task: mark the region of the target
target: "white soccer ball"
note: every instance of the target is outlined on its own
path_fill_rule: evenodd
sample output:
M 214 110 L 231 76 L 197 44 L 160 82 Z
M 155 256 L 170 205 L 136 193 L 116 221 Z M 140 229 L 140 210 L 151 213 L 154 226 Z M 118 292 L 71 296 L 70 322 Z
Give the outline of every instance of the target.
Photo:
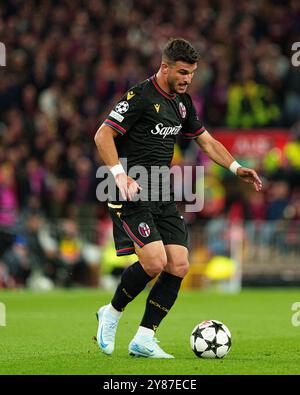
M 193 330 L 190 339 L 190 344 L 193 351 L 197 357 L 202 358 L 223 358 L 229 351 L 231 347 L 231 334 L 229 330 L 226 325 L 219 321 L 215 320 L 206 320 L 197 325 Z

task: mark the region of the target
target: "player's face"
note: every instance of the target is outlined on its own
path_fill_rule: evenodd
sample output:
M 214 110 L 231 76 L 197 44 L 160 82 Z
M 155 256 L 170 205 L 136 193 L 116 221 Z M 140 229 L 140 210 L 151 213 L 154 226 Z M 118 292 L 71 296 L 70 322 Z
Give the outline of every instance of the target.
M 176 93 L 181 94 L 186 92 L 188 86 L 191 84 L 194 73 L 197 67 L 197 63 L 193 64 L 186 63 L 181 61 L 177 61 L 174 65 L 169 65 L 168 68 L 167 80 L 169 87 L 171 91 Z

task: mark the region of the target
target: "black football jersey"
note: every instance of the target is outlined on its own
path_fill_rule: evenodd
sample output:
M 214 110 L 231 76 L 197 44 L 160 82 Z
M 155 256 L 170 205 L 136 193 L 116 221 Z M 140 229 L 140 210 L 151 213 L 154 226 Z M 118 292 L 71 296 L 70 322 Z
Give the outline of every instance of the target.
M 155 75 L 131 88 L 121 99 L 110 113 L 104 123 L 116 130 L 119 134 L 115 139 L 117 150 L 119 158 L 127 158 L 127 173 L 132 166 L 143 166 L 149 173 L 151 170 L 151 166 L 170 166 L 173 157 L 174 147 L 176 141 L 176 137 L 180 132 L 186 139 L 195 139 L 206 130 L 198 118 L 190 96 L 187 94 L 169 94 L 161 89 L 156 80 Z

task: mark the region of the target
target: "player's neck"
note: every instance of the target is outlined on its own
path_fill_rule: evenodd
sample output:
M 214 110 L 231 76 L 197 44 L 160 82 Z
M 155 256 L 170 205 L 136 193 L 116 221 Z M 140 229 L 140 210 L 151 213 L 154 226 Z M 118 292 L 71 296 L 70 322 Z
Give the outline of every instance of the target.
M 165 92 L 170 95 L 174 95 L 174 92 L 170 90 L 169 86 L 164 76 L 161 72 L 160 70 L 156 73 L 155 78 L 157 83 L 161 89 Z

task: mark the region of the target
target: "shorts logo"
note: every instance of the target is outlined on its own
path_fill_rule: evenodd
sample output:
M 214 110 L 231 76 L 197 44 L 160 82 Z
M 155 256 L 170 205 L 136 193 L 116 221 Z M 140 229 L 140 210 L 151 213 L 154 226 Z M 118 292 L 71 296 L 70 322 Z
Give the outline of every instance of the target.
M 142 222 L 144 223 L 140 223 L 138 227 L 138 230 L 141 235 L 141 236 L 145 237 L 149 237 L 150 233 L 151 233 L 150 228 L 147 223 Z
M 123 101 L 119 103 L 118 103 L 115 109 L 118 113 L 122 114 L 128 111 L 129 107 L 129 105 L 127 101 Z
M 185 119 L 186 117 L 186 109 L 185 105 L 181 102 L 179 104 L 179 111 L 182 118 Z

